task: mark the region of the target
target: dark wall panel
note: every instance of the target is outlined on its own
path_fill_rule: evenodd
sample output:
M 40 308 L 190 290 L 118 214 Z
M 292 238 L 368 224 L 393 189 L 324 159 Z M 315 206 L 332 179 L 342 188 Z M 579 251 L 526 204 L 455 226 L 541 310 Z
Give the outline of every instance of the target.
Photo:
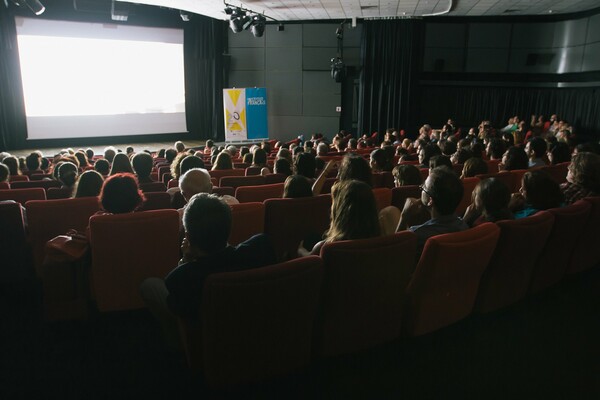
M 264 70 L 265 66 L 265 52 L 264 48 L 229 48 L 229 54 L 231 55 L 230 62 L 230 70 Z
M 336 30 L 339 26 L 339 24 L 303 24 L 303 43 L 304 47 L 337 47 L 337 43 Z
M 589 21 L 587 25 L 587 37 L 586 42 L 589 43 L 600 42 L 600 13 L 589 18 Z
M 297 48 L 288 48 L 286 47 L 280 48 L 266 47 L 266 69 L 276 71 L 302 71 L 302 52 Z
M 506 48 L 510 47 L 511 31 L 511 24 L 489 23 L 470 23 L 469 28 L 468 47 L 489 48 Z
M 303 48 L 302 53 L 302 63 L 303 61 L 302 70 L 325 70 L 329 71 L 331 68 L 331 58 L 335 57 L 337 53 L 337 48 L 325 48 L 310 47 L 308 48 Z
M 517 23 L 513 25 L 512 46 L 514 48 L 551 48 L 553 45 L 555 23 L 547 22 L 549 23 Z
M 507 72 L 508 66 L 508 59 L 509 49 L 505 48 L 469 48 L 467 51 L 466 72 L 473 72 L 502 73 Z
M 277 25 L 267 25 L 265 30 L 266 44 L 267 47 L 294 47 L 298 48 L 302 47 L 302 24 L 287 24 L 284 31 L 277 31 Z
M 577 20 L 563 21 L 555 23 L 553 47 L 567 47 L 584 45 L 586 43 L 587 23 L 587 19 L 581 19 Z
M 243 87 L 265 87 L 265 75 L 264 71 L 260 70 L 261 71 L 231 71 L 229 75 L 229 86 L 242 88 Z
M 424 63 L 424 70 L 428 72 L 460 72 L 464 71 L 464 48 L 425 48 Z
M 583 72 L 588 71 L 596 71 L 600 70 L 600 42 L 591 44 L 585 46 L 582 69 Z
M 434 23 L 428 23 L 426 30 L 425 47 L 464 47 L 465 43 L 466 29 L 466 24 Z

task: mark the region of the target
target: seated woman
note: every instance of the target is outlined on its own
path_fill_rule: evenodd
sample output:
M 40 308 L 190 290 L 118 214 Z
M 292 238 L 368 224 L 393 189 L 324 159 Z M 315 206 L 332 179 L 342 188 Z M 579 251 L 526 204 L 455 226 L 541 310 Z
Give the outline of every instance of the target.
M 291 198 L 312 197 L 313 195 L 311 182 L 305 176 L 299 175 L 291 175 L 286 178 L 284 185 L 283 198 Z
M 498 165 L 499 171 L 503 171 L 522 170 L 529 168 L 529 158 L 527 154 L 523 148 L 517 146 L 513 146 L 508 149 L 504 154 L 501 161 Z
M 422 185 L 422 176 L 419 169 L 415 165 L 405 164 L 394 167 L 392 173 L 394 177 L 395 187 L 405 186 Z
M 74 191 L 73 198 L 92 197 L 97 197 L 100 193 L 103 185 L 104 179 L 102 175 L 96 171 L 92 170 L 89 170 L 80 175 L 75 186 Z
M 472 203 L 466 210 L 463 220 L 471 227 L 477 226 L 485 222 L 495 222 L 501 220 L 512 219 L 514 218 L 509 209 L 509 205 L 511 198 L 511 194 L 509 188 L 501 181 L 495 178 L 488 178 L 479 182 L 475 188 L 472 195 Z
M 518 193 L 513 194 L 510 202 L 509 209 L 514 213 L 515 219 L 523 218 L 534 214 L 542 210 L 559 207 L 563 204 L 564 198 L 559 186 L 546 172 L 539 170 L 533 170 L 525 173 L 522 180 L 522 185 Z
M 471 157 L 464 163 L 461 178 L 475 177 L 477 175 L 484 174 L 488 174 L 488 164 L 481 158 L 475 157 Z
M 214 165 L 213 163 L 213 165 L 211 170 L 224 170 L 233 169 L 233 165 L 231 157 L 228 152 L 222 152 L 217 155 Z
M 112 166 L 110 171 L 110 175 L 114 175 L 120 173 L 128 173 L 133 174 L 134 172 L 129 158 L 126 154 L 122 153 L 117 153 L 114 157 L 112 162 Z
M 567 182 L 560 185 L 560 188 L 565 198 L 565 204 L 571 204 L 578 200 L 591 196 L 600 196 L 600 156 L 590 152 L 579 152 L 573 156 L 572 160 L 568 168 L 567 178 Z
M 137 180 L 133 174 L 125 173 L 120 173 L 111 176 L 105 180 L 100 194 L 99 199 L 101 210 L 97 213 L 102 215 L 107 214 L 120 214 L 133 212 L 143 205 L 145 198 L 139 187 Z
M 70 162 L 63 162 L 60 166 L 58 170 L 58 178 L 62 185 L 62 189 L 68 189 L 72 192 L 78 177 L 78 169 L 76 165 Z
M 391 161 L 387 153 L 384 149 L 380 148 L 381 149 L 376 149 L 371 152 L 370 157 L 370 166 L 373 172 L 378 173 L 378 172 L 391 171 Z
M 309 255 L 319 255 L 322 246 L 327 243 L 343 240 L 350 240 L 371 238 L 380 236 L 381 232 L 375 200 L 371 187 L 365 183 L 357 180 L 345 180 L 337 183 L 333 186 L 332 191 L 331 221 L 330 228 L 325 232 L 323 240 L 319 242 L 309 252 L 301 243 L 298 254 L 302 256 Z

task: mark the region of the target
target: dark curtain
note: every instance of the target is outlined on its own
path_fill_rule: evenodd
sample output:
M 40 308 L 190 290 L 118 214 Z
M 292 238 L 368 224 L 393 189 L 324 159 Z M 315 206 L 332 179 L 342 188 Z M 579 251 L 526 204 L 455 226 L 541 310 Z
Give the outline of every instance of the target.
M 417 123 L 415 118 L 418 105 L 418 82 L 421 63 L 424 32 L 424 25 L 422 20 L 408 20 L 372 21 L 365 21 L 363 25 L 363 32 L 361 48 L 362 68 L 360 82 L 358 128 L 359 134 L 379 132 L 381 136 L 387 128 L 412 129 Z
M 26 130 L 26 125 L 23 95 L 20 72 L 16 32 L 14 17 L 4 5 L 0 3 L 0 151 L 15 149 L 25 140 Z
M 225 36 L 223 22 L 206 17 L 198 16 L 185 26 L 184 35 L 184 54 L 186 105 L 186 116 L 188 129 L 196 138 L 203 139 L 224 140 L 224 124 L 222 95 L 223 83 L 223 55 Z
M 600 130 L 600 88 L 530 88 L 508 87 L 473 87 L 441 86 L 423 86 L 422 91 L 420 118 L 424 123 L 429 123 L 435 126 L 440 126 L 450 117 L 454 118 L 457 124 L 465 127 L 476 126 L 484 119 L 490 119 L 496 127 L 505 126 L 509 117 L 517 115 L 529 123 L 532 114 L 543 115 L 547 118 L 552 114 L 556 114 L 561 118 L 573 125 L 578 136 L 582 135 L 586 138 L 593 138 L 598 139 Z

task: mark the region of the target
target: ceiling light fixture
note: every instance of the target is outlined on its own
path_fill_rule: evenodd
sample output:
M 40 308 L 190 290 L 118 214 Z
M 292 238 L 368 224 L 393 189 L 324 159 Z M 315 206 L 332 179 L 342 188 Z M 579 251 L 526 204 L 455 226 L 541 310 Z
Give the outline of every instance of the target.
M 255 37 L 262 37 L 264 33 L 267 18 L 276 22 L 279 21 L 265 15 L 240 6 L 233 6 L 225 2 L 224 1 L 225 6 L 224 13 L 230 16 L 230 20 L 229 25 L 231 30 L 235 33 L 250 29 L 252 33 Z M 278 31 L 284 30 L 278 27 Z

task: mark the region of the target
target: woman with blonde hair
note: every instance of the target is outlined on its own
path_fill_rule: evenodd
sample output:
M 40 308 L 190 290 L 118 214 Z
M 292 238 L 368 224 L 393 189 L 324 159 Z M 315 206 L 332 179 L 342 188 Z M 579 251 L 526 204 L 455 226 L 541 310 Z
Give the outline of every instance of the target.
M 233 169 L 233 165 L 231 157 L 229 153 L 225 152 L 222 152 L 218 154 L 218 155 L 212 168 L 212 170 L 224 170 Z

